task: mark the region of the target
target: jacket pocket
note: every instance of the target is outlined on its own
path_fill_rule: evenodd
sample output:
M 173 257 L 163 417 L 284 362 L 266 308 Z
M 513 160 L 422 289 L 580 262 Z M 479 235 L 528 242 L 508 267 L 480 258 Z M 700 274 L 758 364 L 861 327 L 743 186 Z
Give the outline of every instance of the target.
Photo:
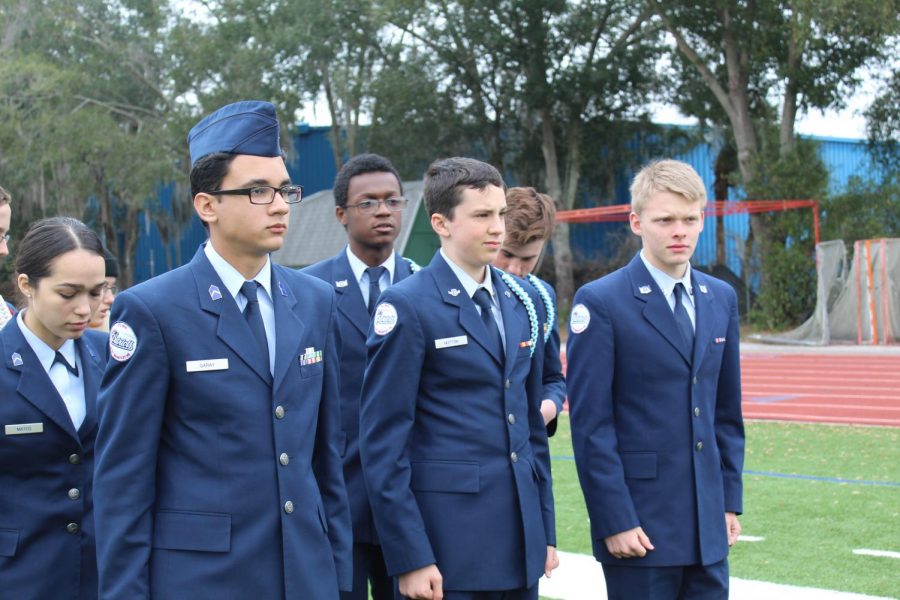
M 160 510 L 156 516 L 154 531 L 153 548 L 213 552 L 228 552 L 230 548 L 231 515 L 216 513 L 207 513 L 188 511 Z
M 414 491 L 427 492 L 476 493 L 480 490 L 480 472 L 479 464 L 474 461 L 412 461 L 411 466 L 412 473 L 411 480 L 411 487 Z
M 620 455 L 623 466 L 625 478 L 630 479 L 655 479 L 657 476 L 657 456 L 656 452 L 622 452 Z
M 16 529 L 8 529 L 0 528 L 0 557 L 12 557 L 16 554 L 19 531 Z

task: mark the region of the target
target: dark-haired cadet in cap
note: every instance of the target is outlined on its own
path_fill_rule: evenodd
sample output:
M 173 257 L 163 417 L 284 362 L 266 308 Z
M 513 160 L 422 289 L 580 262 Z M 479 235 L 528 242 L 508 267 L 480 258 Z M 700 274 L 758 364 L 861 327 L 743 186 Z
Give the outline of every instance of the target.
M 353 591 L 342 594 L 343 600 L 368 600 L 370 584 L 373 600 L 393 599 L 393 581 L 387 574 L 372 517 L 360 463 L 359 446 L 359 419 L 360 393 L 366 362 L 366 334 L 379 293 L 412 273 L 412 263 L 395 253 L 393 244 L 400 232 L 403 210 L 406 206 L 399 174 L 388 159 L 374 154 L 362 154 L 354 157 L 341 168 L 334 182 L 335 215 L 347 232 L 348 246 L 337 255 L 307 268 L 303 272 L 319 277 L 335 287 L 342 342 L 341 367 L 341 406 L 344 442 L 344 471 L 353 522 L 354 582 Z
M 109 331 L 109 313 L 116 296 L 118 290 L 117 285 L 117 279 L 119 274 L 118 261 L 114 255 L 104 246 L 105 270 L 105 278 L 106 284 L 101 302 L 98 308 L 92 316 L 89 324 L 89 328 L 104 331 Z
M 351 529 L 339 447 L 340 421 L 337 333 L 334 291 L 321 280 L 270 263 L 269 253 L 281 247 L 287 230 L 289 205 L 301 201 L 301 187 L 292 184 L 282 157 L 274 106 L 265 102 L 239 102 L 218 110 L 198 123 L 188 135 L 193 166 L 191 177 L 194 210 L 209 229 L 209 240 L 187 265 L 121 292 L 112 308 L 108 364 L 98 401 L 99 423 L 95 490 L 101 598 L 185 598 L 332 599 L 351 584 Z
M 17 284 L 27 306 L 0 331 L 0 424 L 3 430 L 0 439 L 0 598 L 61 598 L 87 600 L 97 599 L 97 572 L 92 497 L 92 474 L 97 427 L 96 398 L 102 374 L 106 335 L 86 329 L 88 321 L 100 302 L 104 288 L 102 247 L 96 234 L 79 221 L 64 216 L 36 221 L 22 240 L 16 256 Z

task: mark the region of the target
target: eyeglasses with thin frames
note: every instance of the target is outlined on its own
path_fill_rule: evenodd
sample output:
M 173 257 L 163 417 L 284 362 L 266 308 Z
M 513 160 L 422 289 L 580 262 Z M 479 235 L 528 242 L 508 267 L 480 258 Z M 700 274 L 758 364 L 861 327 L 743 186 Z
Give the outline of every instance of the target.
M 345 204 L 343 208 L 354 208 L 363 214 L 372 214 L 376 212 L 381 204 L 384 204 L 390 211 L 395 212 L 405 209 L 408 203 L 408 199 L 401 197 L 393 197 L 382 200 L 376 199 L 364 199 L 354 204 Z
M 211 191 L 205 193 L 213 196 L 228 195 L 243 195 L 247 196 L 251 204 L 262 205 L 270 204 L 274 201 L 275 193 L 280 193 L 284 201 L 288 204 L 296 204 L 301 202 L 303 188 L 299 185 L 289 185 L 278 187 L 263 185 L 247 188 Z

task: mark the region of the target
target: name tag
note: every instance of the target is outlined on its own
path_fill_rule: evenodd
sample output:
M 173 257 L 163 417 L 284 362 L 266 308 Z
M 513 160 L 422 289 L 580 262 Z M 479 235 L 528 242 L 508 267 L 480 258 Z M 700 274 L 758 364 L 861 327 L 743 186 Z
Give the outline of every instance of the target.
M 468 340 L 467 336 L 463 335 L 463 336 L 450 337 L 435 340 L 435 345 L 436 349 L 440 349 L 458 346 L 466 345 L 468 344 Z
M 43 432 L 43 423 L 25 423 L 23 424 L 13 424 L 5 426 L 5 435 L 13 435 L 34 434 Z
M 186 369 L 188 373 L 195 372 L 226 370 L 229 368 L 229 363 L 227 358 L 222 358 L 220 359 L 210 359 L 202 360 L 186 361 Z

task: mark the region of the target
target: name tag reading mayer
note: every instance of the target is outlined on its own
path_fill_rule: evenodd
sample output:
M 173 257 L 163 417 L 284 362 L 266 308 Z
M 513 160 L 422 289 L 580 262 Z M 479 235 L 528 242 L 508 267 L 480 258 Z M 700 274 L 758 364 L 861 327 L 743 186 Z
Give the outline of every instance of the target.
M 211 359 L 186 361 L 186 369 L 188 373 L 195 372 L 225 370 L 229 369 L 229 363 L 227 358 L 222 358 L 218 359 Z
M 467 345 L 468 341 L 467 336 L 463 335 L 463 336 L 450 337 L 435 340 L 435 345 L 436 349 L 440 349 L 458 346 Z
M 34 434 L 43 432 L 43 425 L 42 421 L 37 423 L 33 423 L 15 424 L 5 425 L 5 435 L 11 435 Z

